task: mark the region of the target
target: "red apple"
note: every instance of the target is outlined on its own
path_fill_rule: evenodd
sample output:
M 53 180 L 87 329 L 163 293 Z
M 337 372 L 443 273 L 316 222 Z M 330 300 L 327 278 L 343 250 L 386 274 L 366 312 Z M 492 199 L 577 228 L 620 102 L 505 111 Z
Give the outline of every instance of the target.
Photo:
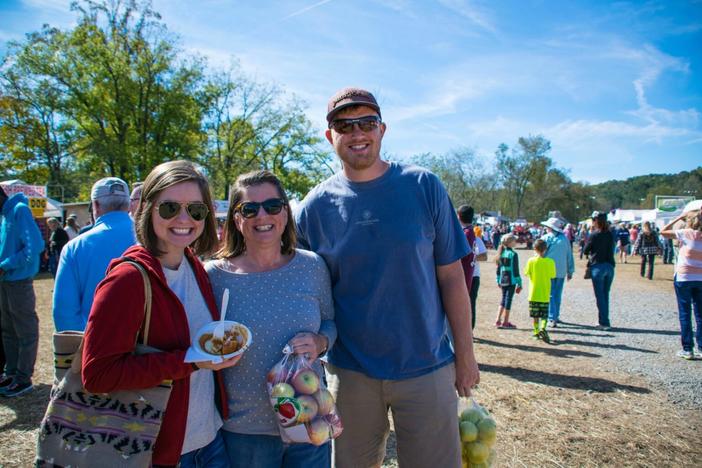
M 296 398 L 300 407 L 300 413 L 297 418 L 297 423 L 301 424 L 302 423 L 308 422 L 315 418 L 317 414 L 318 410 L 318 405 L 316 401 L 312 396 L 306 395 L 302 395 Z
M 287 377 L 287 373 L 285 368 L 280 363 L 276 363 L 270 370 L 267 374 L 266 377 L 267 382 L 272 385 L 279 382 L 284 382 Z
M 328 423 L 322 418 L 317 418 L 308 424 L 307 427 L 308 434 L 311 443 L 317 446 L 321 445 L 329 440 L 330 434 L 330 428 Z
M 333 410 L 334 406 L 334 401 L 333 397 L 327 389 L 321 388 L 313 395 L 317 402 L 319 407 L 318 414 L 321 416 L 329 414 Z
M 293 397 L 295 392 L 292 386 L 286 383 L 279 383 L 274 385 L 271 391 L 270 397 L 274 398 L 278 398 Z
M 290 380 L 290 382 L 295 389 L 297 393 L 308 395 L 314 394 L 319 388 L 319 378 L 315 372 L 312 369 L 306 368 L 296 372 Z

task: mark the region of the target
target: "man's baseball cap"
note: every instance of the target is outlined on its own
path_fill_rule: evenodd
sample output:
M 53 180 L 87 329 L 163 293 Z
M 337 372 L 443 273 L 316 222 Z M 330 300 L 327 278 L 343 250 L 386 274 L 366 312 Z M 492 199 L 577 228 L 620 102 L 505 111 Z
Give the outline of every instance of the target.
M 359 88 L 351 87 L 347 87 L 336 92 L 328 102 L 326 121 L 330 124 L 337 113 L 348 107 L 360 105 L 369 107 L 376 111 L 381 118 L 380 108 L 373 94 L 366 90 Z
M 91 192 L 91 200 L 95 200 L 107 196 L 119 196 L 123 197 L 127 200 L 129 200 L 130 192 L 127 183 L 122 180 L 122 179 L 114 177 L 108 177 L 98 180 L 93 186 Z

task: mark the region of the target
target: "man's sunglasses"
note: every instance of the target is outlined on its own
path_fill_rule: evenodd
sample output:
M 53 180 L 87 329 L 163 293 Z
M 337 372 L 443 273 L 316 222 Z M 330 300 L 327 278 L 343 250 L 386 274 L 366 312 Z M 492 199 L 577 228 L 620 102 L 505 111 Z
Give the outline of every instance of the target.
M 332 121 L 329 125 L 330 128 L 341 134 L 348 134 L 353 132 L 354 125 L 357 125 L 364 132 L 370 132 L 378 128 L 382 120 L 377 116 L 367 116 L 355 119 L 337 119 Z
M 285 205 L 285 200 L 278 198 L 271 198 L 259 203 L 260 202 L 244 202 L 240 203 L 235 207 L 235 211 L 239 212 L 244 218 L 250 219 L 256 217 L 261 207 L 270 215 L 275 215 L 280 213 Z
M 201 221 L 205 219 L 209 212 L 208 206 L 202 202 L 181 203 L 173 201 L 163 201 L 158 206 L 158 213 L 161 218 L 167 220 L 172 219 L 180 213 L 182 207 L 185 206 L 187 212 L 192 219 L 196 221 Z

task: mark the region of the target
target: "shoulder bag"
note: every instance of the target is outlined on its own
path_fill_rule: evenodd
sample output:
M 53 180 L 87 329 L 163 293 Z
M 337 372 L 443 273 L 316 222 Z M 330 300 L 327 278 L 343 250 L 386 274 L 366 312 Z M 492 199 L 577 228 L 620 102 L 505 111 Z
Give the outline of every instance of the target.
M 70 331 L 54 333 L 55 379 L 51 392 L 49 404 L 40 426 L 37 446 L 36 467 L 57 466 L 84 467 L 97 466 L 122 467 L 147 467 L 151 465 L 154 443 L 159 432 L 172 387 L 172 381 L 165 381 L 155 387 L 146 389 L 117 391 L 104 394 L 89 393 L 83 388 L 81 376 L 83 332 Z M 144 321 L 141 328 L 142 340 L 141 345 L 136 339 L 134 355 L 160 351 L 147 345 L 151 313 L 151 287 L 147 273 L 141 265 L 133 261 L 124 261 L 138 268 L 142 276 L 145 290 Z

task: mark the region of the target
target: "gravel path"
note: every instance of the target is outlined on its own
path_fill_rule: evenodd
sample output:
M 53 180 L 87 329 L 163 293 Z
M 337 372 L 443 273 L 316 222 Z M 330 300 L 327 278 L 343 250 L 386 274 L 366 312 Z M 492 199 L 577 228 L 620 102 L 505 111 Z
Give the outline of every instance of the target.
M 573 345 L 601 355 L 595 365 L 642 376 L 667 393 L 671 402 L 681 409 L 692 410 L 702 410 L 702 360 L 685 361 L 675 355 L 681 348 L 677 307 L 672 279 L 672 266 L 657 264 L 653 282 L 640 277 L 638 264 L 617 264 L 610 300 L 610 316 L 613 329 L 609 331 L 600 331 L 594 327 L 597 323 L 597 310 L 590 280 L 583 280 L 584 264 L 578 261 L 576 268 L 576 277 L 565 286 L 561 316 L 565 323 L 552 330 L 551 335 L 557 346 Z M 528 252 L 520 251 L 523 262 L 529 257 Z

